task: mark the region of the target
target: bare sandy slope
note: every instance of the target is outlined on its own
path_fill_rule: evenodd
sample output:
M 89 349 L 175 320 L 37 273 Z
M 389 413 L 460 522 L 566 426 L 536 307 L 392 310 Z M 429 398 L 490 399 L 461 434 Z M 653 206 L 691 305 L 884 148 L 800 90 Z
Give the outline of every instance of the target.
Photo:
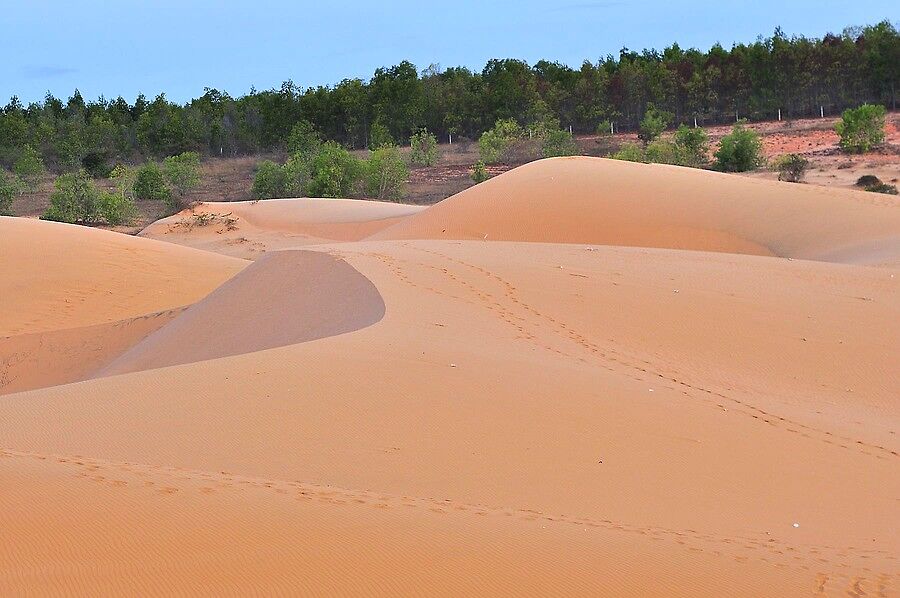
M 900 543 L 896 356 L 900 353 L 900 304 L 893 270 L 693 251 L 501 242 L 385 241 L 311 247 L 340 258 L 372 282 L 385 305 L 384 318 L 352 332 L 271 349 L 0 397 L 0 529 L 0 595 L 47 592 L 97 594 L 201 592 L 367 595 L 886 596 L 897 592 Z M 201 350 L 205 339 L 182 338 L 178 351 Z
M 109 323 L 184 306 L 202 297 L 247 265 L 244 261 L 173 245 L 90 228 L 28 219 L 0 217 L 0 296 L 4 305 L 0 312 L 0 337 Z
M 687 249 L 789 257 L 851 263 L 900 265 L 900 202 L 896 198 L 869 193 L 753 179 L 681 167 L 640 164 L 598 158 L 574 157 L 535 161 L 469 189 L 372 235 L 370 239 L 475 239 L 578 243 Z
M 162 240 L 243 258 L 254 259 L 269 251 L 331 241 L 352 241 L 359 240 L 424 209 L 425 207 L 375 201 L 300 198 L 268 200 L 255 202 L 205 202 L 191 209 L 153 223 L 139 234 L 144 237 Z
M 287 250 L 269 254 L 240 273 L 176 318 L 130 349 L 98 374 L 103 376 L 188 363 L 263 350 L 345 333 L 373 324 L 384 316 L 385 306 L 375 286 L 365 277 L 343 261 L 325 253 Z

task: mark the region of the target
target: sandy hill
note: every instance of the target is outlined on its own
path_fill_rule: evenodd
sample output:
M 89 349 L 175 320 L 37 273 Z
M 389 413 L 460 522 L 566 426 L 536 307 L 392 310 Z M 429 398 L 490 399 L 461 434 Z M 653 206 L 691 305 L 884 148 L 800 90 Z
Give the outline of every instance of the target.
M 685 249 L 777 256 L 855 263 L 900 263 L 900 203 L 894 198 L 869 193 L 761 180 L 667 165 L 649 165 L 598 158 L 572 157 L 537 161 L 505 173 L 469 189 L 373 234 L 370 239 L 472 239 L 578 243 Z
M 0 298 L 0 394 L 31 388 L 78 380 L 168 320 L 183 307 L 196 301 L 244 268 L 248 262 L 174 245 L 88 228 L 33 220 L 0 217 Z
M 570 226 L 572 243 L 527 238 L 545 215 L 538 199 L 497 207 L 515 173 L 491 181 L 483 215 L 464 195 L 397 221 L 374 236 L 415 226 L 427 237 L 429 214 L 467 215 L 524 237 L 513 241 L 448 239 L 348 240 L 271 252 L 125 349 L 100 377 L 0 397 L 0 594 L 193 594 L 649 596 L 890 596 L 897 592 L 900 526 L 895 507 L 900 490 L 896 356 L 900 353 L 900 309 L 898 269 L 755 255 L 848 256 L 868 263 L 887 246 L 870 240 L 892 238 L 895 205 L 868 206 L 858 195 L 822 196 L 819 239 L 797 218 L 729 217 L 721 204 L 693 222 L 734 237 L 711 251 L 601 245 L 578 238 L 578 218 L 544 223 L 558 235 Z M 237 227 L 249 239 L 295 226 L 290 215 L 284 223 Z M 204 226 L 175 238 L 184 243 L 211 243 L 219 234 Z M 845 223 L 858 237 L 846 236 L 830 219 L 858 205 L 861 215 Z M 666 228 L 643 227 L 642 246 L 673 239 Z M 546 161 L 552 170 L 608 162 Z M 705 173 L 725 193 L 737 178 Z M 583 220 L 603 223 L 591 206 Z M 870 209 L 882 213 L 881 224 L 867 219 Z M 648 177 L 662 171 L 636 165 Z M 246 262 L 226 260 L 238 272 Z

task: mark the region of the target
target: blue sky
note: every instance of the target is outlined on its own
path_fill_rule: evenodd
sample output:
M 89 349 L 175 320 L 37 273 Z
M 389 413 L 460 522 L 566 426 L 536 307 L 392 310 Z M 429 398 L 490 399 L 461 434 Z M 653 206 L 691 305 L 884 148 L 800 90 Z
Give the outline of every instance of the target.
M 777 24 L 788 34 L 816 36 L 848 26 L 899 18 L 896 0 L 756 0 L 752 2 L 647 0 L 472 2 L 383 1 L 300 2 L 284 0 L 196 1 L 5 0 L 0 21 L 0 103 L 17 94 L 24 102 L 41 99 L 48 90 L 66 99 L 77 86 L 86 98 L 125 96 L 130 102 L 140 91 L 150 97 L 164 91 L 170 99 L 181 101 L 200 95 L 207 86 L 239 95 L 254 87 L 265 90 L 289 78 L 302 86 L 334 83 L 344 78 L 370 78 L 375 68 L 408 59 L 422 69 L 432 63 L 480 69 L 490 57 L 516 57 L 532 63 L 544 57 L 577 66 L 586 58 L 593 60 L 623 48 L 663 47 L 676 40 L 684 47 L 706 48 L 718 41 L 727 47 L 736 41 L 752 42 L 758 34 L 770 35 Z

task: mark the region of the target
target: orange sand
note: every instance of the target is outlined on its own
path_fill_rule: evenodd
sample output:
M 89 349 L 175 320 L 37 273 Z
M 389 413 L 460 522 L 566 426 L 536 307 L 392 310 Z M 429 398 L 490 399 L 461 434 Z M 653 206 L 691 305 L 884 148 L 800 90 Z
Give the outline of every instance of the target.
M 872 205 L 863 197 L 698 172 L 689 175 L 679 170 L 589 160 L 550 160 L 524 167 L 421 212 L 389 217 L 390 204 L 372 204 L 357 224 L 403 217 L 366 240 L 346 239 L 268 254 L 252 266 L 210 254 L 206 271 L 230 272 L 231 280 L 162 324 L 76 383 L 0 396 L 0 594 L 168 594 L 724 596 L 889 596 L 897 593 L 900 544 L 897 395 L 900 318 L 898 255 L 885 240 L 900 236 L 895 204 Z M 238 222 L 236 233 L 263 244 L 298 224 L 288 215 L 281 225 Z M 179 243 L 215 245 L 220 234 L 206 226 L 177 234 Z M 668 190 L 664 198 L 642 195 L 625 183 Z M 110 284 L 84 263 L 81 274 L 105 290 Z M 97 231 L 75 229 L 86 253 Z M 34 235 L 54 236 L 47 223 L 28 223 Z M 302 222 L 311 237 L 332 224 Z M 626 210 L 628 196 L 657 207 Z M 98 310 L 78 314 L 80 321 L 103 321 Z M 143 240 L 138 256 L 161 245 Z M 170 282 L 165 294 L 188 292 Z M 152 253 L 156 269 L 168 261 Z

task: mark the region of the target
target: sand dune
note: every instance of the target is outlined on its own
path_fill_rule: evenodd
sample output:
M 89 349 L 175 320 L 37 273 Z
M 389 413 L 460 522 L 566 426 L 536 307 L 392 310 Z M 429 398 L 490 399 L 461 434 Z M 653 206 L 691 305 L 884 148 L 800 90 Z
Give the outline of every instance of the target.
M 376 287 L 345 262 L 323 253 L 304 251 L 282 251 L 267 255 L 128 351 L 97 374 L 102 376 L 200 361 L 294 344 L 352 331 L 377 322 L 384 314 L 384 305 Z
M 900 491 L 896 355 L 900 354 L 900 305 L 891 239 L 897 236 L 896 205 L 819 191 L 817 207 L 805 191 L 703 172 L 682 212 L 673 199 L 688 183 L 682 170 L 635 167 L 649 179 L 670 175 L 667 194 L 630 211 L 625 204 L 658 183 L 613 177 L 619 166 L 603 161 L 557 160 L 515 171 L 375 232 L 376 239 L 321 243 L 281 235 L 277 243 L 303 245 L 303 250 L 270 252 L 242 272 L 243 261 L 210 262 L 234 275 L 132 347 L 90 380 L 0 396 L 0 594 L 176 594 L 687 596 L 888 596 L 897 593 L 900 531 L 896 500 Z M 295 225 L 292 215 L 282 223 L 245 224 L 240 233 L 268 240 Z M 207 228 L 174 236 L 179 243 L 217 245 L 219 233 Z M 566 193 L 538 197 L 549 171 Z M 574 190 L 596 194 L 599 182 L 609 201 L 584 201 Z M 550 221 L 543 205 L 555 203 L 559 218 Z M 470 239 L 404 239 L 408 235 Z M 883 268 L 828 261 L 888 264 Z
M 362 239 L 411 215 L 421 211 L 424 207 L 385 202 L 332 199 L 303 199 L 281 199 L 253 202 L 203 203 L 191 209 L 153 223 L 141 232 L 141 236 L 185 245 L 243 258 L 254 259 L 268 251 L 332 241 L 353 241 Z M 205 216 L 210 219 L 205 223 L 196 216 Z
M 639 164 L 598 158 L 572 157 L 537 161 L 495 177 L 372 235 L 370 239 L 473 239 L 579 243 L 702 250 L 858 263 L 880 262 L 900 265 L 900 201 L 875 194 L 753 179 L 675 166 Z

